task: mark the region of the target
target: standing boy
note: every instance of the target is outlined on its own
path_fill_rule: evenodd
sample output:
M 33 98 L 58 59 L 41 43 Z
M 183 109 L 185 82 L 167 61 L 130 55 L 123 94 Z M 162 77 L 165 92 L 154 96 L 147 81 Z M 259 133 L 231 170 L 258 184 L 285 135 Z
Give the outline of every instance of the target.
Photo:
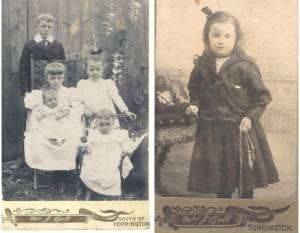
M 64 49 L 62 44 L 53 38 L 52 34 L 54 25 L 54 17 L 47 13 L 41 13 L 36 19 L 36 26 L 37 33 L 32 40 L 28 41 L 24 46 L 20 60 L 19 69 L 19 76 L 21 95 L 24 96 L 26 92 L 30 92 L 32 87 L 31 84 L 31 63 L 30 65 L 31 56 L 36 60 L 46 60 L 50 61 L 57 60 L 65 60 L 65 54 Z M 16 161 L 15 168 L 20 168 L 26 164 L 23 157 Z M 25 130 L 25 122 L 23 122 L 22 128 L 22 132 L 26 131 Z M 23 150 L 23 142 L 19 145 L 22 152 Z M 24 120 L 26 117 L 26 112 L 24 108 Z
M 32 40 L 31 40 L 24 45 L 20 61 L 19 72 L 20 83 L 21 93 L 24 97 L 26 91 L 27 92 L 31 91 L 31 68 L 30 61 L 32 55 L 34 60 L 46 60 L 50 61 L 57 60 L 65 60 L 65 54 L 62 43 L 59 42 L 53 38 L 52 33 L 54 25 L 54 17 L 47 13 L 42 13 L 37 17 L 36 22 L 37 33 Z

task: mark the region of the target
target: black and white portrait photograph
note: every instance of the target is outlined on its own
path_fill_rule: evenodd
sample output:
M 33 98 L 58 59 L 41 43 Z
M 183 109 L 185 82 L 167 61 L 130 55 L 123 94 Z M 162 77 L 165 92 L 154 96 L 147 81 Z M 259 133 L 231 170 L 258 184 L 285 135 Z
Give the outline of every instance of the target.
M 41 0 L 4 0 L 2 4 L 2 158 L 2 193 L 4 201 L 91 201 L 148 200 L 148 145 L 147 141 L 148 121 L 148 3 L 144 0 L 119 1 L 115 0 L 57 0 L 53 1 Z

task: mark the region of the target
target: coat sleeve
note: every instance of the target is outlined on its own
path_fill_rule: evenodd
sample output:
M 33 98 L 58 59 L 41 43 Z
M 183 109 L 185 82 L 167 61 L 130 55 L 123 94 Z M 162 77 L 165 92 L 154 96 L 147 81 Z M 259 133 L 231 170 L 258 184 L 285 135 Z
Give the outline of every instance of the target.
M 246 114 L 246 117 L 250 118 L 252 121 L 257 120 L 260 118 L 264 111 L 267 105 L 271 102 L 272 98 L 270 93 L 269 91 L 264 84 L 259 70 L 257 66 L 253 64 L 248 64 L 246 67 L 244 75 L 245 75 L 245 78 L 248 89 L 248 94 L 250 98 L 250 106 Z
M 188 89 L 189 94 L 190 102 L 191 105 L 195 105 L 199 107 L 199 88 L 197 86 L 197 76 L 198 70 L 195 66 L 190 75 L 190 76 L 187 89 Z
M 23 48 L 19 64 L 19 80 L 21 93 L 24 97 L 26 91 L 30 90 L 30 87 L 28 87 L 29 83 L 30 83 L 28 79 L 30 79 L 30 59 L 31 53 L 28 44 L 25 44 Z
M 108 92 L 114 103 L 118 108 L 121 112 L 127 111 L 128 109 L 122 98 L 119 94 L 119 92 L 116 86 L 112 80 L 107 80 L 107 84 Z
M 63 49 L 63 45 L 64 44 L 60 43 L 60 58 L 58 59 L 63 60 L 65 60 L 66 59 L 65 54 L 64 47 Z

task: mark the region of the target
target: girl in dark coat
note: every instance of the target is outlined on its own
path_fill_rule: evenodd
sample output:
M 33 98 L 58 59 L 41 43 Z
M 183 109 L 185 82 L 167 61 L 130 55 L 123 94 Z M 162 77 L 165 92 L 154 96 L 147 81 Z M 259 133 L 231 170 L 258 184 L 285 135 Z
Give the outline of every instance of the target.
M 203 193 L 216 193 L 218 198 L 231 198 L 235 188 L 239 188 L 241 198 L 253 198 L 253 189 L 268 186 L 268 184 L 278 182 L 279 178 L 266 137 L 259 120 L 271 98 L 270 93 L 263 83 L 260 72 L 253 60 L 245 55 L 240 48 L 241 32 L 238 20 L 230 14 L 220 11 L 213 14 L 207 7 L 202 10 L 208 15 L 204 31 L 204 38 L 205 49 L 202 56 L 195 60 L 195 66 L 191 74 L 188 86 L 190 101 L 190 105 L 187 109 L 187 113 L 197 115 L 198 121 L 188 183 L 188 190 Z

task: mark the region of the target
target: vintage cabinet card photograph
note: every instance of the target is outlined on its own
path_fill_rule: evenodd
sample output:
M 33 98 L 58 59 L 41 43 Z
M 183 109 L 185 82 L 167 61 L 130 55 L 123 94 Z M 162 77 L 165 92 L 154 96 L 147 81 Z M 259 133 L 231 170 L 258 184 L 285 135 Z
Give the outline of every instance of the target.
M 276 232 L 298 232 L 297 213 L 297 119 L 297 39 L 298 35 L 297 0 L 271 0 L 187 0 L 183 1 L 161 0 L 156 2 L 156 17 L 155 132 L 155 171 L 156 183 L 155 224 L 156 232 Z
M 148 176 L 148 8 L 148 0 L 131 0 L 127 1 L 109 0 L 2 0 L 2 7 L 2 200 L 2 229 L 149 229 Z

